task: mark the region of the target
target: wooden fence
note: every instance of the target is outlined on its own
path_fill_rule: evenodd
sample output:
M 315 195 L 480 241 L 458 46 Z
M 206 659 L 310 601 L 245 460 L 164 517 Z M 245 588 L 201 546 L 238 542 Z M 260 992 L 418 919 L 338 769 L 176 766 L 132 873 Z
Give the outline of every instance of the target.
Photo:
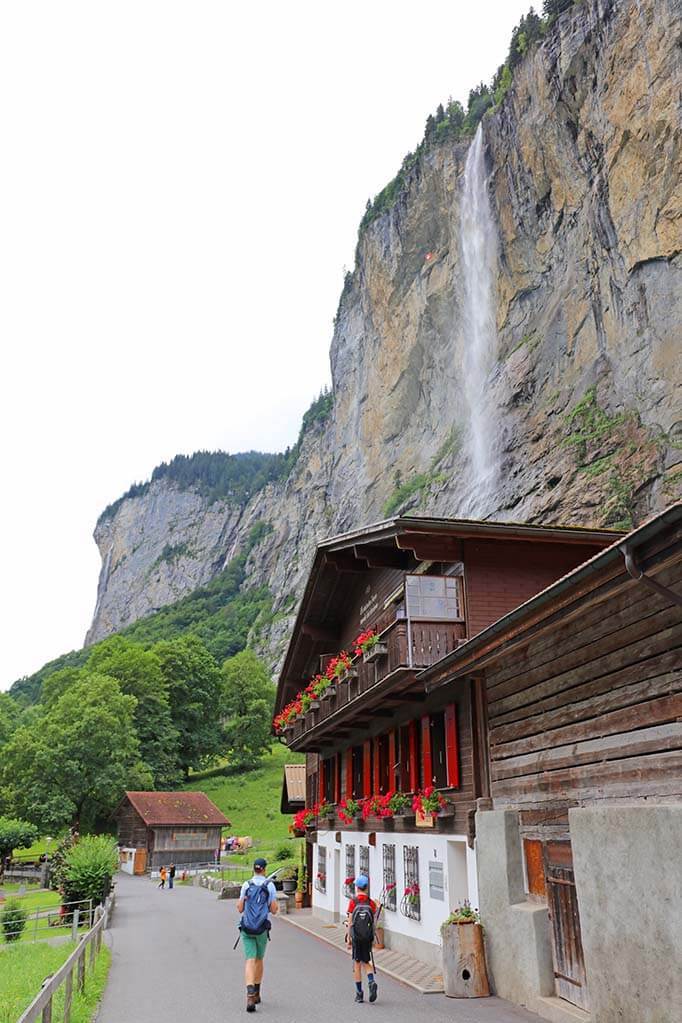
M 113 907 L 113 900 L 110 896 L 103 907 L 96 907 L 96 921 L 60 969 L 45 981 L 40 992 L 20 1017 L 17 1023 L 31 1023 L 39 1019 L 44 1023 L 53 1023 L 53 1000 L 63 984 L 65 989 L 63 1015 L 63 1023 L 69 1023 L 71 1017 L 74 988 L 81 993 L 85 990 L 87 973 L 93 971 L 97 955 L 101 947 L 103 931 L 108 925 L 108 919 Z M 54 1023 L 58 1023 L 55 1015 Z

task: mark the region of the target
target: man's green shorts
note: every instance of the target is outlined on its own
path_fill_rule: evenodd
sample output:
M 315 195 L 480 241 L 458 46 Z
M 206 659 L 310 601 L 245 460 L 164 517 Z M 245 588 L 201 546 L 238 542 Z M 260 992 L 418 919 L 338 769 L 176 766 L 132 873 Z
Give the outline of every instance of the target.
M 267 931 L 257 935 L 249 935 L 242 931 L 241 936 L 246 959 L 257 959 L 261 960 L 264 958 L 268 940 L 268 933 Z

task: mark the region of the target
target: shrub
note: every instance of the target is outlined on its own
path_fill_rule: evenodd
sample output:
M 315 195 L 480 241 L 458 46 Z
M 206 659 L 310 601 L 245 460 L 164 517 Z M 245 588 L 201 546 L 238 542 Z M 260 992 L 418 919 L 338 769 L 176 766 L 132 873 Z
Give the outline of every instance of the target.
M 118 866 L 118 856 L 116 846 L 112 838 L 108 836 L 88 836 L 81 839 L 66 853 L 64 869 L 64 902 L 69 903 L 92 899 L 95 905 L 103 902 L 110 890 L 113 874 Z
M 285 861 L 289 859 L 291 855 L 291 848 L 286 844 L 281 844 L 275 851 L 273 855 L 273 860 L 277 862 Z
M 9 943 L 19 940 L 26 924 L 27 916 L 26 912 L 17 900 L 8 900 L 0 917 L 0 924 L 4 937 L 5 942 Z

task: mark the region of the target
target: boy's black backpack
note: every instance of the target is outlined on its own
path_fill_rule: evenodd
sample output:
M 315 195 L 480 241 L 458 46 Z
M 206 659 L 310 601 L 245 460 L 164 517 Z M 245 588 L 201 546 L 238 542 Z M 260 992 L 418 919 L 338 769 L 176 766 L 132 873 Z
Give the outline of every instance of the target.
M 356 904 L 353 910 L 351 918 L 350 931 L 352 940 L 364 943 L 372 943 L 374 939 L 374 915 L 371 907 L 368 901 L 361 901 Z

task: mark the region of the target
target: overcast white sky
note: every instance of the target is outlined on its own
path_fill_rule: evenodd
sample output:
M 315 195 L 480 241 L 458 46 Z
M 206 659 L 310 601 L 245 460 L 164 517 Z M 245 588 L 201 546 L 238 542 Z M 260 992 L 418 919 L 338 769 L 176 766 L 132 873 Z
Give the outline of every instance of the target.
M 164 459 L 201 448 L 281 450 L 295 440 L 303 412 L 329 378 L 328 347 L 344 269 L 352 266 L 357 226 L 367 198 L 382 187 L 421 138 L 426 115 L 450 95 L 465 101 L 470 86 L 490 78 L 506 54 L 511 31 L 529 0 L 432 0 L 427 4 L 395 0 L 230 3 L 121 0 L 116 3 L 25 0 L 0 6 L 0 335 L 3 350 L 0 401 L 3 491 L 0 524 L 3 547 L 0 689 L 59 654 L 81 645 L 94 605 L 99 559 L 91 533 L 100 510 Z

